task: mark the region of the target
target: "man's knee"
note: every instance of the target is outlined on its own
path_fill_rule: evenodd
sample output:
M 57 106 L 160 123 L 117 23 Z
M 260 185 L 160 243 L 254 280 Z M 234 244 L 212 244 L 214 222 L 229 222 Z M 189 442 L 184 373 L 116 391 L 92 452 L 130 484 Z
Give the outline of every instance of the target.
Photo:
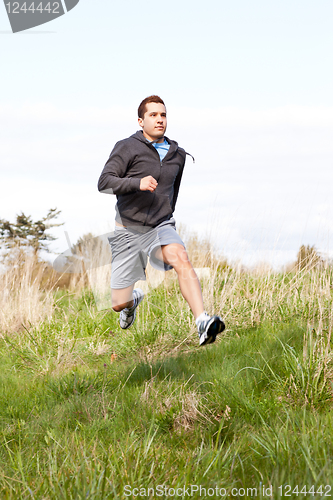
M 189 262 L 189 261 L 187 253 L 184 247 L 180 245 L 172 245 L 172 244 L 164 247 L 163 251 L 163 255 L 166 259 L 168 264 L 172 265 L 175 268 L 185 264 L 186 266 Z

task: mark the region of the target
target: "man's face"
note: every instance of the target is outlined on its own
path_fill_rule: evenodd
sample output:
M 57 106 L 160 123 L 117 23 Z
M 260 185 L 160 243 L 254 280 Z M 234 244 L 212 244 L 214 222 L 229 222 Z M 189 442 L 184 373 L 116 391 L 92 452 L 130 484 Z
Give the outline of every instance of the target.
M 155 141 L 159 139 L 162 141 L 167 127 L 166 109 L 164 105 L 160 103 L 148 103 L 146 106 L 146 111 L 143 118 L 138 118 L 139 125 L 142 127 L 144 136 L 151 141 Z

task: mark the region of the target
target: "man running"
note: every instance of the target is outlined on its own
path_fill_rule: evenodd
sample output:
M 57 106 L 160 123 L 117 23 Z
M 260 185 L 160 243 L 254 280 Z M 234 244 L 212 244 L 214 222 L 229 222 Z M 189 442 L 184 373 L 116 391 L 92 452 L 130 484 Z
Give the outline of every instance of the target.
M 128 138 L 116 143 L 98 181 L 98 191 L 117 195 L 115 230 L 114 235 L 109 239 L 112 253 L 112 263 L 111 286 L 113 311 L 120 312 L 120 328 L 127 329 L 134 323 L 136 316 L 136 309 L 144 297 L 143 290 L 133 287 L 137 281 L 146 279 L 145 272 L 148 256 L 153 267 L 162 270 L 176 269 L 181 292 L 194 315 L 198 329 L 200 345 L 212 343 L 216 340 L 216 335 L 224 330 L 225 326 L 220 316 L 209 316 L 204 309 L 200 283 L 189 259 L 183 242 L 177 233 L 173 216 L 180 186 L 187 153 L 174 141 L 165 136 L 167 124 L 166 108 L 161 97 L 154 95 L 143 100 L 138 109 L 138 123 L 142 129 Z

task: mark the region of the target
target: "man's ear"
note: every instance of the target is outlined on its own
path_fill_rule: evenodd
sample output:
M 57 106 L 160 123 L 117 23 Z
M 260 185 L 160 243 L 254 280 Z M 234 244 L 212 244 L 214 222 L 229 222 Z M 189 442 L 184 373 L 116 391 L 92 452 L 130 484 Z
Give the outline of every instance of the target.
M 138 118 L 138 122 L 141 128 L 142 127 L 143 129 L 143 119 L 142 118 Z

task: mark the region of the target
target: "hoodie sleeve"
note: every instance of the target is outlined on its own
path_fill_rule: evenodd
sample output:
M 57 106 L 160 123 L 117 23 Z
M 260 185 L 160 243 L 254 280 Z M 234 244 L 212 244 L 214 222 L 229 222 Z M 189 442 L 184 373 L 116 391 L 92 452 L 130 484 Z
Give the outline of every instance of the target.
M 136 191 L 140 189 L 140 179 L 138 178 L 124 177 L 132 160 L 132 156 L 130 150 L 125 140 L 116 143 L 104 168 L 100 176 L 98 183 L 98 190 L 103 193 L 120 195 Z

